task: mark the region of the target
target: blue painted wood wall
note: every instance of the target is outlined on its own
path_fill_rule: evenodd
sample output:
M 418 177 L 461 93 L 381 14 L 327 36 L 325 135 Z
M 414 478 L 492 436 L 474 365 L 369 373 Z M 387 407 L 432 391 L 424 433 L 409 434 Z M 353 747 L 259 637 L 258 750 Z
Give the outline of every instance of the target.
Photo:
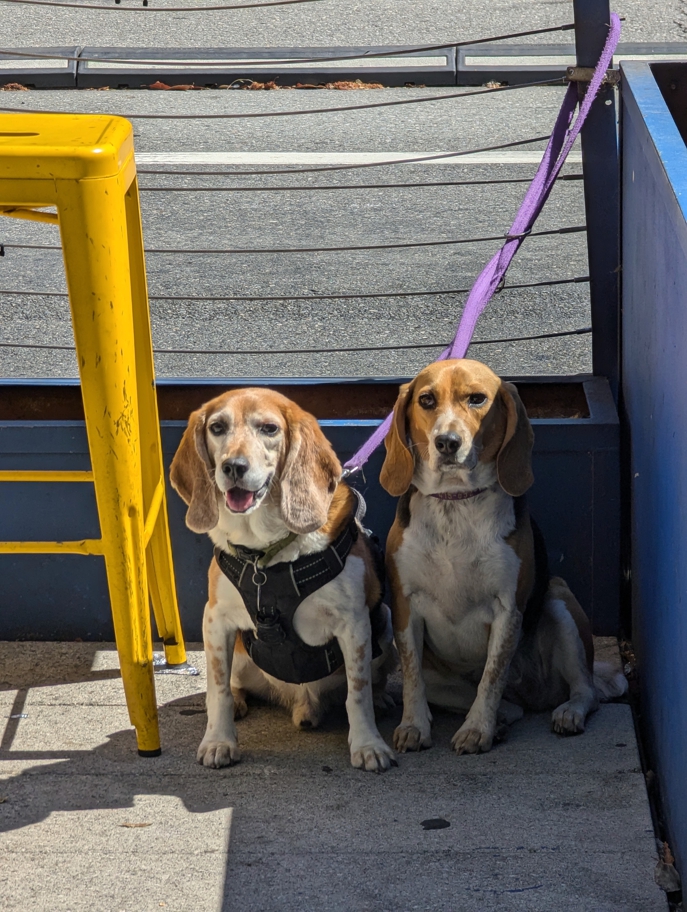
M 652 757 L 658 775 L 673 849 L 684 876 L 687 869 L 687 150 L 666 105 L 649 65 L 629 62 L 623 66 L 623 392 L 631 439 L 633 636 L 638 655 L 642 687 L 642 714 L 648 725 Z
M 591 415 L 577 419 L 535 419 L 534 486 L 530 495 L 531 507 L 546 537 L 552 572 L 566 577 L 600 634 L 617 634 L 618 623 L 619 535 L 618 420 L 606 380 L 592 379 L 583 383 Z M 111 639 L 113 635 L 103 558 L 74 555 L 18 555 L 0 554 L 0 639 Z M 7 483 L 0 486 L 0 540 L 53 540 L 100 536 L 92 484 Z M 78 421 L 0 421 L 0 468 L 80 470 L 90 468 L 84 423 Z M 181 615 L 187 641 L 200 641 L 202 612 L 207 592 L 207 570 L 213 553 L 208 537 L 192 534 L 184 525 L 185 505 L 168 486 L 170 522 Z M 395 501 L 382 490 L 378 481 L 383 449 L 354 480 L 368 502 L 367 524 L 384 542 L 395 512 Z M 376 425 L 377 421 L 323 420 L 322 425 L 342 461 L 350 457 Z M 185 422 L 162 421 L 163 454 L 167 468 L 180 441 Z

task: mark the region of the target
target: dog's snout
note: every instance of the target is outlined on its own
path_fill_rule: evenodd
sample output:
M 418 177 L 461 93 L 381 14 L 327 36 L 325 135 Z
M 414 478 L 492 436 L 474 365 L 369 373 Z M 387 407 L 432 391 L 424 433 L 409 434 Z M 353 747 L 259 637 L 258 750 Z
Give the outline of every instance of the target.
M 438 435 L 435 439 L 435 448 L 443 455 L 454 455 L 459 449 L 461 445 L 461 438 L 454 432 L 447 433 Z
M 245 475 L 249 468 L 249 462 L 245 457 L 240 456 L 227 459 L 222 463 L 222 472 L 228 477 L 235 480 L 239 480 Z

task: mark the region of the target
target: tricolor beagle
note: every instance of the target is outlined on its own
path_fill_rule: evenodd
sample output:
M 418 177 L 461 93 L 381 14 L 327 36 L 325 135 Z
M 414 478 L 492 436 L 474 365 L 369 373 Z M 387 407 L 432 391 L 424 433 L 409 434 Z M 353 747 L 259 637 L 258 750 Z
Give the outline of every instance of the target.
M 468 714 L 451 741 L 457 754 L 489 751 L 500 724 L 522 717 L 523 707 L 539 711 L 553 707 L 552 730 L 562 733 L 583 732 L 587 715 L 597 709 L 599 700 L 620 696 L 628 687 L 623 676 L 602 663 L 593 664 L 593 643 L 588 619 L 563 579 L 549 578 L 544 543 L 527 510 L 523 496 L 533 482 L 531 466 L 533 431 L 516 389 L 479 362 L 467 359 L 438 362 L 424 369 L 412 382 L 401 387 L 386 445 L 387 453 L 380 479 L 387 492 L 401 498 L 387 544 L 387 566 L 392 594 L 392 619 L 403 675 L 404 717 L 393 738 L 397 751 L 417 750 L 431 746 L 429 702 Z
M 226 767 L 240 759 L 234 720 L 247 714 L 246 694 L 250 692 L 288 707 L 297 728 L 316 728 L 327 705 L 345 700 L 349 721 L 350 758 L 354 767 L 381 772 L 394 763 L 394 754 L 381 737 L 375 724 L 373 702 L 382 708 L 390 702 L 384 691 L 387 673 L 395 662 L 389 608 L 381 602 L 382 590 L 369 540 L 357 520 L 358 499 L 340 479 L 342 467 L 314 417 L 277 392 L 257 388 L 227 392 L 193 413 L 171 467 L 171 482 L 188 506 L 186 523 L 194 532 L 207 532 L 217 548 L 209 572 L 209 597 L 202 622 L 208 671 L 207 694 L 208 725 L 197 756 L 205 767 Z

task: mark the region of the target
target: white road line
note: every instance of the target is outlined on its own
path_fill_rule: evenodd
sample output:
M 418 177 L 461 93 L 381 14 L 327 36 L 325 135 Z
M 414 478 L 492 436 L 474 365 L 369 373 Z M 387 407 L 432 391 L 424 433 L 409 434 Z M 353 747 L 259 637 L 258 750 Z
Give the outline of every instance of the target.
M 471 54 L 464 57 L 464 66 L 469 67 L 555 67 L 561 67 L 574 66 L 576 62 L 574 53 L 567 55 L 545 55 L 513 56 L 507 55 L 499 56 Z M 645 61 L 652 62 L 684 60 L 687 55 L 677 52 L 670 54 L 615 54 L 615 61 Z
M 0 72 L 13 72 L 23 70 L 39 71 L 59 69 L 68 69 L 72 61 L 56 59 L 46 61 L 46 58 L 21 58 L 11 59 L 0 56 Z
M 249 165 L 253 166 L 284 165 L 351 165 L 403 160 L 441 153 L 435 152 L 410 151 L 406 152 L 334 152 L 322 153 L 298 152 L 136 152 L 136 160 L 139 165 Z M 467 165 L 496 164 L 507 165 L 520 164 L 537 165 L 541 159 L 542 152 L 528 151 L 498 151 L 494 152 L 476 153 L 458 157 L 441 158 L 417 164 L 423 165 Z M 571 152 L 566 161 L 579 164 L 582 160 L 580 152 Z
M 83 71 L 109 70 L 114 71 L 162 71 L 167 72 L 192 69 L 194 64 L 201 63 L 203 72 L 224 71 L 231 69 L 242 71 L 252 71 L 282 69 L 314 69 L 391 68 L 413 68 L 428 67 L 445 68 L 448 63 L 447 56 L 363 58 L 343 61 L 331 60 L 300 62 L 286 59 L 228 59 L 211 63 L 208 59 L 202 61 L 186 60 L 174 64 L 166 63 L 137 63 L 133 60 L 123 63 L 104 58 L 98 61 L 84 61 L 81 66 Z

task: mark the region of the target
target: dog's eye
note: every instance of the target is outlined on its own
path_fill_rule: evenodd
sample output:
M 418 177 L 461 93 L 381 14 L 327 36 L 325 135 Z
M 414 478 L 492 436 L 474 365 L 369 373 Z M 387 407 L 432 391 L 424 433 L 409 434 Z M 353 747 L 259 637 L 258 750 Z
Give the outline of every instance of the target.
M 474 393 L 469 395 L 468 399 L 468 403 L 470 407 L 480 407 L 484 405 L 487 401 L 487 396 L 482 393 Z
M 272 423 L 268 423 L 261 426 L 261 431 L 266 435 L 272 437 L 276 435 L 279 430 L 278 425 Z
M 225 431 L 224 425 L 220 422 L 213 422 L 209 427 L 209 432 L 215 436 L 221 436 Z
M 421 407 L 428 410 L 433 409 L 436 405 L 436 400 L 434 394 L 430 392 L 424 393 L 419 396 L 418 401 Z

